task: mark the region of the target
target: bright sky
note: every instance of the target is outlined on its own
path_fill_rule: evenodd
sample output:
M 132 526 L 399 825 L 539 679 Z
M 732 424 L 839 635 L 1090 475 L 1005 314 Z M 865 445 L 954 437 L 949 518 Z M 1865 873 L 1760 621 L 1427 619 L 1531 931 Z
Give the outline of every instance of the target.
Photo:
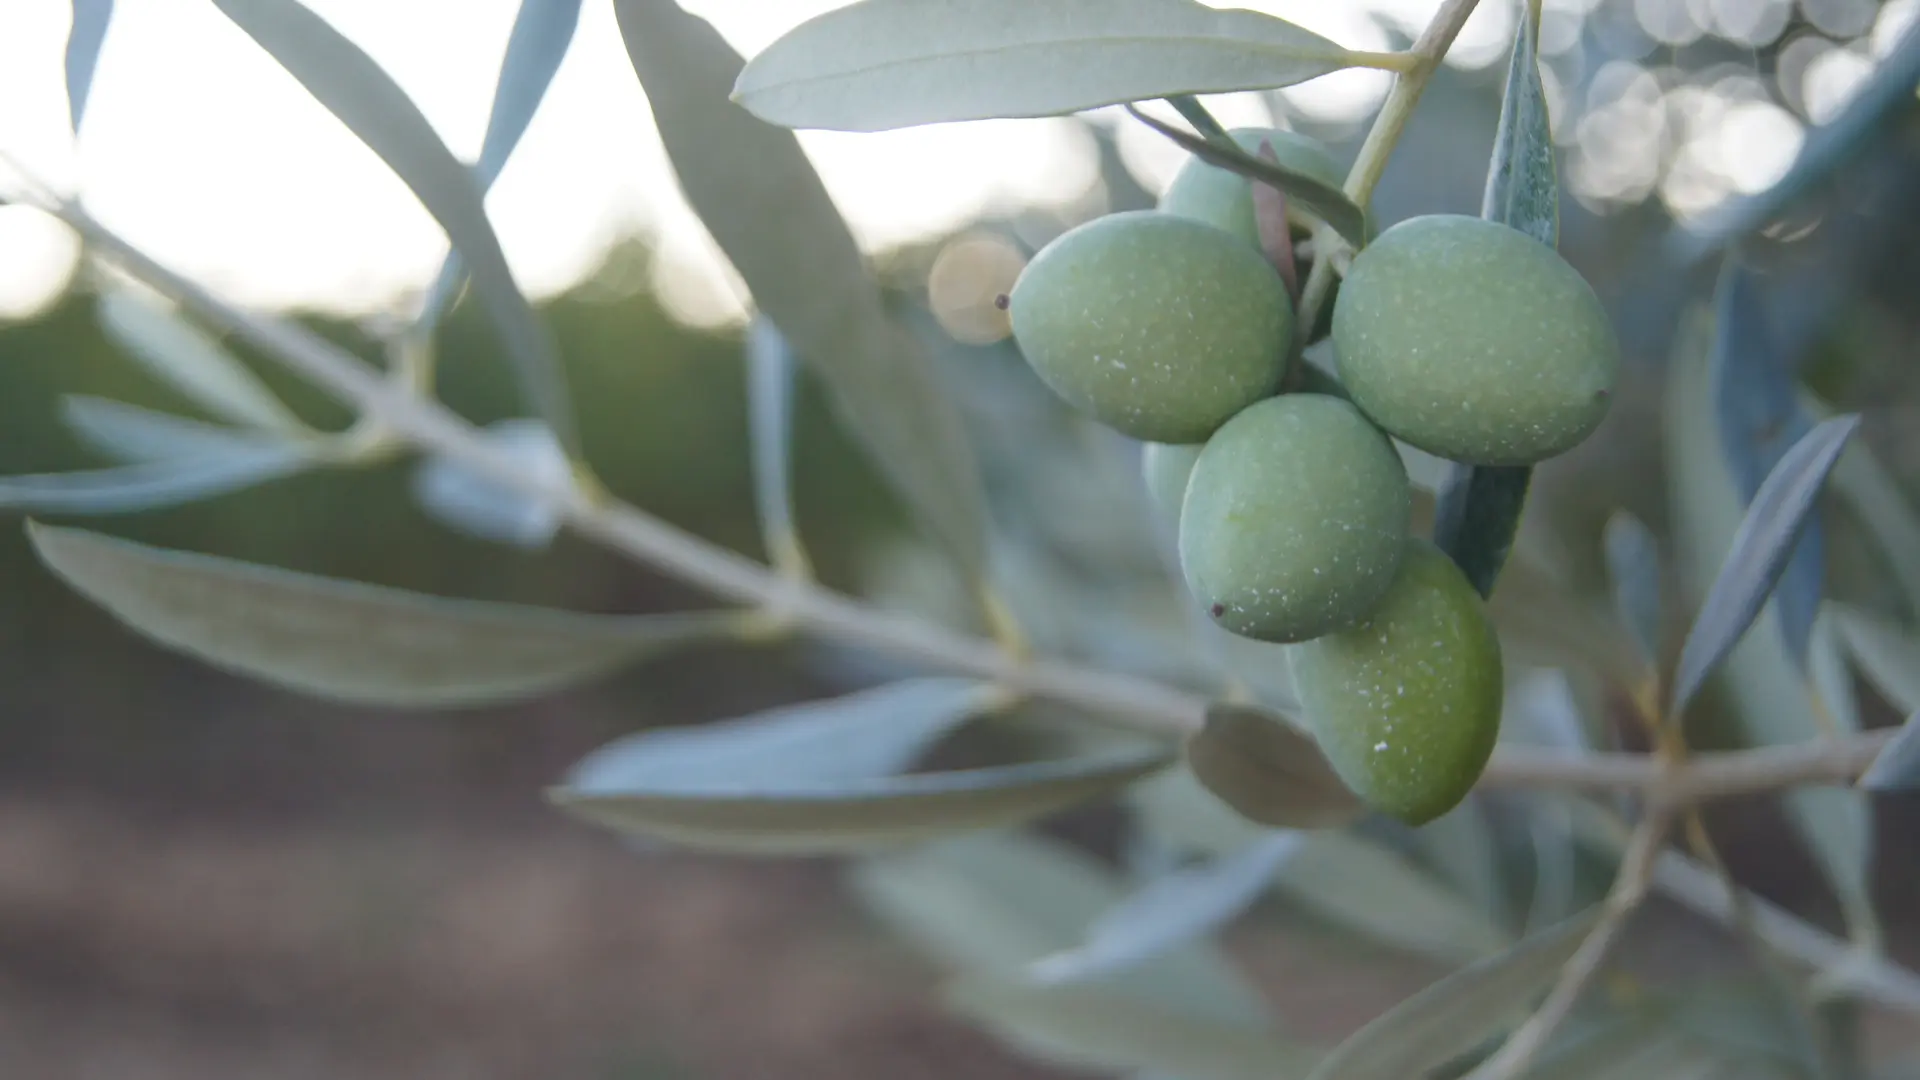
M 93 213 L 157 258 L 242 303 L 354 313 L 389 310 L 430 281 L 446 246 L 432 219 L 386 167 L 206 0 L 121 0 L 104 45 L 81 138 L 69 133 L 63 67 L 69 0 L 6 0 L 0 18 L 0 148 L 57 185 L 83 195 Z M 518 280 L 535 297 L 561 291 L 592 270 L 611 243 L 638 232 L 656 239 L 656 281 L 681 313 L 704 322 L 738 312 L 723 265 L 676 190 L 606 0 L 590 0 L 573 45 L 538 113 L 487 203 Z M 1071 202 L 1094 182 L 1094 154 L 1084 135 L 1062 120 L 963 123 L 879 134 L 803 132 L 800 138 L 863 243 L 871 249 L 950 229 L 995 204 Z M 304 0 L 392 73 L 458 156 L 471 160 L 480 147 L 496 75 L 519 0 Z M 75 266 L 76 246 L 62 227 L 23 207 L 0 207 L 0 317 L 25 315 L 55 297 Z M 1356 49 L 1384 49 L 1391 44 L 1374 16 L 1412 32 L 1425 22 L 1440 0 L 1210 0 L 1284 16 Z M 750 57 L 796 23 L 845 0 L 682 0 Z M 1359 121 L 1376 107 L 1388 84 L 1382 72 L 1342 72 L 1284 92 L 1293 107 L 1318 119 Z M 1512 3 L 1483 2 L 1449 59 L 1462 67 L 1503 61 L 1515 23 Z M 1120 127 L 1129 164 L 1151 186 L 1164 182 L 1183 154 L 1160 137 L 1131 122 Z M 1209 102 L 1228 124 L 1267 123 L 1271 115 L 1258 95 L 1231 95 Z M 1550 7 L 1578 17 L 1594 0 L 1550 0 Z

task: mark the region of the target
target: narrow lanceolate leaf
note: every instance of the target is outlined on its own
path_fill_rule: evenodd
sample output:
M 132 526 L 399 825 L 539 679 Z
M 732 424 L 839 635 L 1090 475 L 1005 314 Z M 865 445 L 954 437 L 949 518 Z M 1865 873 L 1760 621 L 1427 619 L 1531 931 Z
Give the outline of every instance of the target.
M 1723 268 L 1716 298 L 1716 336 L 1709 366 L 1717 424 L 1728 471 L 1742 500 L 1751 499 L 1787 450 L 1810 430 L 1813 422 L 1800 403 L 1788 347 L 1769 325 L 1767 300 L 1753 271 L 1738 259 L 1729 256 Z M 1806 522 L 1782 572 L 1772 597 L 1789 655 L 1797 662 L 1804 662 L 1823 587 L 1824 558 L 1821 527 L 1817 520 Z
M 1299 847 L 1304 837 L 1296 833 L 1277 833 L 1235 854 L 1161 876 L 1099 916 L 1089 927 L 1085 941 L 1075 948 L 1048 956 L 1034 964 L 1027 974 L 1038 983 L 1053 985 L 1091 981 L 1131 967 L 1214 932 L 1248 908 L 1267 889 L 1279 868 Z
M 217 7 L 260 45 L 392 169 L 440 224 L 468 269 L 475 290 L 495 322 L 520 377 L 525 395 L 571 452 L 577 442 L 563 375 L 553 342 L 514 279 L 485 210 L 479 178 L 452 154 L 411 99 L 364 51 L 296 0 L 214 0 Z
M 1304 844 L 1279 868 L 1275 887 L 1286 897 L 1322 917 L 1352 929 L 1371 940 L 1450 962 L 1472 961 L 1509 946 L 1511 938 L 1493 923 L 1489 914 L 1393 850 L 1342 830 L 1311 833 Z
M 1038 986 L 1010 979 L 973 975 L 958 978 L 942 991 L 947 1006 L 1021 1052 L 1064 1067 L 1114 1074 L 1167 1076 L 1190 1080 L 1297 1080 L 1312 1067 L 1317 1055 L 1266 1030 L 1154 1007 L 1094 986 Z
M 1538 28 L 1531 13 L 1538 8 L 1523 4 L 1483 197 L 1482 217 L 1509 225 L 1550 246 L 1557 246 L 1559 201 L 1556 161 L 1536 51 Z M 1452 468 L 1439 493 L 1432 540 L 1457 563 L 1482 596 L 1491 596 L 1515 539 L 1531 478 L 1531 469 L 1523 466 L 1458 466 Z
M 1564 964 L 1577 951 L 1598 915 L 1592 908 L 1493 957 L 1467 967 L 1415 994 L 1367 1025 L 1334 1050 L 1311 1075 L 1311 1080 L 1403 1080 L 1420 1075 L 1468 1050 L 1518 1019 L 1552 984 Z
M 81 126 L 100 52 L 113 12 L 114 0 L 71 0 L 72 20 L 65 52 L 65 65 L 71 129 L 77 134 Z
M 890 776 L 905 769 L 936 741 L 988 707 L 993 701 L 991 684 L 965 678 L 935 677 L 899 681 L 839 697 L 777 708 L 736 719 L 684 727 L 650 730 L 612 742 L 579 761 L 568 773 L 564 787 L 577 794 L 706 794 L 755 788 L 815 790 Z
M 61 400 L 61 420 L 84 442 L 97 451 L 123 462 L 144 462 L 202 458 L 220 458 L 270 445 L 286 445 L 286 440 L 198 421 L 117 401 L 85 395 L 64 395 Z
M 888 313 L 863 256 L 793 133 L 767 125 L 727 99 L 743 61 L 710 25 L 667 0 L 617 0 L 615 8 L 625 43 L 684 195 L 751 292 L 755 304 L 824 381 L 841 422 L 856 436 L 900 497 L 972 575 L 982 575 L 987 514 L 973 451 L 950 390 L 942 385 L 922 344 Z
M 1853 659 L 1877 691 L 1902 712 L 1920 711 L 1920 642 L 1895 623 L 1871 612 L 1848 605 L 1834 604 L 1835 628 Z
M 1181 130 L 1129 106 L 1131 115 L 1207 163 L 1239 174 L 1280 191 L 1326 223 L 1356 247 L 1363 246 L 1367 241 L 1365 213 L 1342 190 L 1310 175 L 1244 151 L 1236 144 L 1219 142 Z
M 1859 786 L 1870 790 L 1887 791 L 1907 791 L 1920 789 L 1920 722 L 1916 722 L 1915 715 L 1910 715 L 1892 739 L 1883 749 L 1859 780 Z
M 171 384 L 210 414 L 231 423 L 291 434 L 306 433 L 306 427 L 244 364 L 198 328 L 175 313 L 157 306 L 124 289 L 112 289 L 99 297 L 97 316 L 105 333 L 156 376 Z
M 1166 765 L 1169 756 L 1156 748 L 964 770 L 834 781 L 735 783 L 715 777 L 585 792 L 562 786 L 549 793 L 553 803 L 569 813 L 621 833 L 711 851 L 742 854 L 807 856 L 851 853 L 904 845 L 945 835 L 1013 826 L 1109 795 Z
M 1731 651 L 1759 613 L 1779 579 L 1802 528 L 1813 511 L 1820 488 L 1858 426 L 1860 417 L 1851 414 L 1822 421 L 1789 449 L 1758 489 L 1733 539 L 1731 548 L 1683 645 L 1675 676 L 1675 686 L 1670 712 L 1679 714 L 1716 666 Z
M 456 461 L 436 455 L 425 459 L 413 475 L 413 494 L 421 507 L 445 525 L 478 538 L 530 549 L 544 548 L 556 537 L 562 522 L 552 501 L 530 497 L 519 490 L 508 488 Z M 572 467 L 551 428 L 539 420 L 513 417 L 488 426 L 481 440 L 515 460 L 523 471 L 539 478 L 548 489 L 566 487 L 573 475 Z
M 580 0 L 522 0 L 504 55 L 480 156 L 474 168 L 483 192 L 491 187 L 527 129 L 574 37 L 581 6 Z M 466 274 L 456 251 L 446 257 L 413 328 L 415 333 L 429 333 L 463 282 Z
M 42 561 L 71 587 L 150 640 L 224 670 L 330 700 L 404 707 L 457 706 L 521 698 L 591 679 L 652 652 L 733 632 L 740 618 L 732 612 L 673 616 L 592 616 L 525 606 L 448 599 L 356 582 L 325 578 L 206 555 L 157 548 L 88 532 L 29 523 L 29 538 Z
M 1276 713 L 1254 706 L 1221 704 L 1210 706 L 1204 727 L 1188 740 L 1185 750 L 1188 766 L 1210 791 L 1249 820 L 1268 826 L 1295 828 L 1328 828 L 1350 823 L 1366 814 L 1365 804 L 1341 781 L 1312 738 Z
M 1659 551 L 1653 535 L 1639 519 L 1630 513 L 1621 510 L 1610 517 L 1603 530 L 1603 543 L 1616 613 L 1640 652 L 1640 658 L 1649 670 L 1654 670 L 1662 657 L 1663 590 Z
M 970 835 L 862 860 L 852 869 L 848 885 L 861 904 L 894 932 L 941 965 L 965 973 L 1019 982 L 1032 962 L 1077 945 L 1090 922 L 1125 899 L 1125 887 L 1109 867 L 1077 847 L 1027 831 Z M 1245 1028 L 1264 1028 L 1269 1012 L 1262 996 L 1214 944 L 1197 939 L 1100 979 L 1098 989 L 1153 1007 Z
M 1060 115 L 1101 106 L 1181 95 L 1283 87 L 1318 77 L 1364 59 L 1298 26 L 1252 11 L 1215 9 L 1187 0 L 864 0 L 806 21 L 765 50 L 740 74 L 733 96 L 762 119 L 789 127 L 869 131 L 974 119 Z
M 313 465 L 313 459 L 300 448 L 286 444 L 257 443 L 239 446 L 217 456 L 204 455 L 149 461 L 96 470 L 0 477 L 0 509 L 51 514 L 119 514 L 166 508 L 222 496 L 303 471 Z
M 752 469 L 757 510 L 766 547 L 773 565 L 789 576 L 805 576 L 808 564 L 796 526 L 792 495 L 792 453 L 795 373 L 794 357 L 784 337 L 770 321 L 761 316 L 750 325 L 746 344 L 747 380 Z

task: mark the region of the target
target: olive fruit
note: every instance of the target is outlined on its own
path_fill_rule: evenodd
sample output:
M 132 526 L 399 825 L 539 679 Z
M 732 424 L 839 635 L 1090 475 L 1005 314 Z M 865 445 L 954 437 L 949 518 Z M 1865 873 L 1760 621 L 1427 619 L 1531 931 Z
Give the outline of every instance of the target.
M 1235 415 L 1206 443 L 1192 470 L 1180 518 L 1178 547 L 1183 574 L 1194 597 L 1221 626 L 1244 637 L 1282 643 L 1302 641 L 1351 625 L 1372 609 L 1394 579 L 1410 523 L 1411 495 L 1403 462 L 1389 440 L 1350 403 L 1324 394 L 1292 393 L 1264 400 Z
M 1249 178 L 1192 157 L 1180 168 L 1158 202 L 1159 210 L 1212 225 L 1238 236 L 1258 250 L 1261 246 Z M 1344 183 L 1344 171 L 1325 146 L 1315 139 L 1282 129 L 1251 127 L 1234 129 L 1228 133 L 1248 153 L 1257 157 L 1263 139 L 1271 143 L 1277 163 L 1339 189 Z
M 1008 299 L 1014 340 L 1040 379 L 1069 404 L 1123 434 L 1149 442 L 1200 443 L 1237 411 L 1277 390 L 1294 321 L 1291 302 L 1282 279 L 1258 252 L 1219 229 L 1181 217 L 1145 210 L 1110 214 L 1076 226 L 1044 246 L 1023 270 Z
M 1381 602 L 1356 626 L 1290 648 L 1295 690 L 1310 728 L 1340 778 L 1374 809 L 1412 825 L 1424 824 L 1457 805 L 1478 780 L 1495 746 L 1501 714 L 1504 680 L 1499 642 L 1480 596 L 1453 562 L 1429 541 L 1409 536 L 1397 577 Z
M 1143 445 L 1141 460 L 1142 473 L 1149 498 L 1155 510 L 1168 525 L 1176 527 L 1190 476 L 1204 444 L 1170 444 L 1149 442 Z
M 1335 303 L 1331 330 L 1340 374 L 1354 401 L 1382 428 L 1407 443 L 1443 458 L 1474 465 L 1530 465 L 1572 449 L 1593 432 L 1607 414 L 1618 365 L 1619 345 L 1599 300 L 1583 277 L 1552 248 L 1505 224 L 1474 217 L 1438 214 L 1411 218 L 1389 227 L 1354 257 Z

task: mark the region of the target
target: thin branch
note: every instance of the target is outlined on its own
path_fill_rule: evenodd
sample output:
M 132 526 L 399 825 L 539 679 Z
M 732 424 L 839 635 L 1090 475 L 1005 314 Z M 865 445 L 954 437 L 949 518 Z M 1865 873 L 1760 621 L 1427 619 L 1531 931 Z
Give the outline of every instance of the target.
M 1508 1038 L 1499 1051 L 1471 1074 L 1471 1080 L 1511 1080 L 1522 1075 L 1561 1025 L 1599 969 L 1632 913 L 1642 904 L 1648 891 L 1654 866 L 1663 846 L 1672 812 L 1664 806 L 1656 805 L 1642 820 L 1631 837 L 1620 868 L 1605 900 L 1601 917 L 1563 969 L 1557 981 L 1538 1009 Z

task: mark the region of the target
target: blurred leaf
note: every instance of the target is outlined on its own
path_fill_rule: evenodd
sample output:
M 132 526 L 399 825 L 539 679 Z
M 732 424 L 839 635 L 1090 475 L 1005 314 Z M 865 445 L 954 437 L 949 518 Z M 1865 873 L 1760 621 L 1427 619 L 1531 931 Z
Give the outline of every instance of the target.
M 1860 421 L 1855 414 L 1824 420 L 1795 442 L 1761 484 L 1731 542 L 1730 549 L 1682 647 L 1670 709 L 1675 716 L 1682 712 L 1715 668 L 1728 655 L 1754 621 L 1780 577 L 1805 522 L 1814 511 L 1819 490 Z
M 776 327 L 762 316 L 749 325 L 746 346 L 750 447 L 757 511 L 768 552 L 775 566 L 793 577 L 807 573 L 807 561 L 796 526 L 792 496 L 792 455 L 795 369 L 793 353 Z
M 364 51 L 296 0 L 213 0 L 216 6 L 299 81 L 311 94 L 389 166 L 440 224 L 467 267 L 475 290 L 499 330 L 528 400 L 571 452 L 578 442 L 563 374 L 552 340 L 514 279 L 485 210 L 480 179 L 451 153 L 411 99 Z
M 1472 960 L 1504 948 L 1512 941 L 1485 912 L 1393 850 L 1346 832 L 1316 832 L 1283 864 L 1276 879 L 1277 888 L 1295 902 L 1374 941 L 1449 962 Z
M 195 420 L 113 400 L 84 395 L 62 395 L 61 404 L 62 420 L 80 439 L 99 452 L 124 462 L 143 462 L 198 458 L 216 458 L 265 447 L 288 448 L 288 441 Z
M 989 708 L 994 699 L 992 684 L 959 677 L 931 677 L 894 682 L 840 697 L 775 708 L 738 719 L 645 731 L 610 743 L 577 762 L 563 783 L 574 794 L 712 794 L 761 788 L 819 790 L 898 773 L 954 728 Z
M 1863 609 L 1835 602 L 1832 606 L 1835 629 L 1851 655 L 1877 691 L 1902 712 L 1920 711 L 1920 641 L 1893 622 Z
M 1810 128 L 1790 169 L 1773 186 L 1754 195 L 1729 199 L 1694 220 L 1690 225 L 1677 228 L 1671 244 L 1682 260 L 1690 262 L 1750 234 L 1763 229 L 1833 178 L 1844 174 L 1880 137 L 1884 129 L 1914 109 L 1914 86 L 1920 79 L 1920 22 L 1908 28 L 1893 49 L 1875 64 L 1871 75 L 1854 91 L 1838 114 L 1824 123 Z
M 1603 530 L 1603 543 L 1615 607 L 1622 624 L 1630 633 L 1648 672 L 1657 671 L 1663 652 L 1663 584 L 1657 542 L 1645 525 L 1630 512 L 1620 511 L 1610 516 Z
M 483 192 L 491 188 L 533 118 L 574 37 L 581 6 L 580 0 L 522 0 L 505 50 L 479 159 L 474 168 Z M 412 332 L 419 334 L 429 333 L 466 278 L 456 250 L 445 257 Z
M 1712 407 L 1708 357 L 1710 338 L 1697 320 L 1673 358 L 1664 421 L 1675 541 L 1693 589 L 1710 580 L 1718 584 L 1734 569 L 1731 552 L 1754 543 L 1748 525 L 1764 510 L 1759 497 L 1745 510 L 1727 471 Z M 1812 709 L 1812 690 L 1800 669 L 1786 653 L 1784 636 L 1771 632 L 1736 636 L 1717 671 L 1710 664 L 1701 671 L 1724 689 L 1749 741 L 1756 745 L 1791 744 L 1824 735 Z M 1841 788 L 1807 788 L 1786 793 L 1782 801 L 1839 900 L 1856 940 L 1871 942 L 1880 937 L 1868 879 L 1873 831 L 1872 815 L 1865 795 Z M 1783 474 L 1798 454 L 1834 433 L 1831 425 L 1858 422 L 1853 416 L 1823 420 L 1775 469 L 1767 484 Z M 1761 624 L 1777 617 L 1769 607 L 1756 604 Z
M 1251 906 L 1270 884 L 1277 870 L 1298 848 L 1303 837 L 1294 833 L 1277 833 L 1234 854 L 1198 866 L 1177 870 L 1154 880 L 1102 914 L 1088 928 L 1085 940 L 1074 948 L 1045 957 L 1031 967 L 1028 974 L 1034 982 L 1050 985 L 1085 982 L 1134 966 L 1178 946 L 1208 936 Z
M 458 706 L 522 698 L 580 682 L 667 648 L 736 633 L 741 616 L 729 612 L 650 616 L 592 616 L 519 605 L 447 599 L 362 583 L 320 577 L 201 554 L 161 549 L 79 530 L 28 523 L 28 536 L 41 560 L 72 588 L 145 637 L 220 669 L 326 699 L 400 707 Z
M 1015 980 L 972 974 L 956 979 L 943 993 L 948 1006 L 1011 1046 L 1031 1056 L 1068 1068 L 1108 1071 L 1148 1070 L 1186 1080 L 1287 1080 L 1304 1076 L 1318 1055 L 1258 1028 L 1161 1009 L 1094 987 L 1035 986 Z
M 1180 130 L 1130 106 L 1128 111 L 1137 119 L 1207 163 L 1236 173 L 1279 190 L 1331 227 L 1357 248 L 1367 242 L 1366 213 L 1341 190 L 1312 175 L 1246 152 L 1236 144 L 1215 142 Z
M 1077 945 L 1089 923 L 1124 899 L 1125 889 L 1112 872 L 1085 852 L 1059 841 L 1029 834 L 988 832 L 862 860 L 853 867 L 848 882 L 858 899 L 890 928 L 937 961 L 963 973 L 1019 982 L 1030 963 Z M 1183 1015 L 1257 1029 L 1266 1027 L 1268 1010 L 1261 995 L 1212 943 L 1193 941 L 1099 980 L 1098 990 Z
M 1590 909 L 1497 955 L 1471 965 L 1415 994 L 1368 1024 L 1333 1051 L 1312 1074 L 1312 1080 L 1408 1080 L 1459 1055 L 1508 1026 L 1551 986 L 1563 965 L 1572 957 L 1597 919 L 1598 909 Z
M 1532 5 L 1523 5 L 1505 84 L 1500 118 L 1483 196 L 1482 217 L 1509 225 L 1550 247 L 1557 246 L 1559 210 L 1556 161 L 1547 102 L 1541 79 L 1536 51 L 1538 30 Z
M 559 513 L 551 501 L 535 498 L 486 478 L 459 463 L 436 455 L 426 458 L 413 473 L 412 489 L 415 499 L 428 514 L 453 529 L 482 539 L 529 549 L 545 548 L 556 537 L 561 524 Z M 481 435 L 481 440 L 516 460 L 526 472 L 539 478 L 547 489 L 564 487 L 573 477 L 573 469 L 552 429 L 541 421 L 528 418 L 513 418 L 491 424 Z
M 1616 683 L 1629 683 L 1640 673 L 1632 638 L 1606 608 L 1589 601 L 1558 574 L 1552 572 L 1522 550 L 1508 559 L 1487 608 L 1501 637 L 1503 656 L 1515 666 L 1559 667 L 1594 672 Z
M 1215 10 L 1189 0 L 865 0 L 809 19 L 774 42 L 741 71 L 733 96 L 759 117 L 786 127 L 870 131 L 975 119 L 1062 115 L 1095 107 L 1187 94 L 1276 88 L 1293 85 L 1353 64 L 1353 55 L 1333 42 L 1280 19 L 1245 10 Z
M 1280 714 L 1256 706 L 1216 703 L 1208 708 L 1204 727 L 1188 739 L 1184 750 L 1189 768 L 1212 793 L 1251 821 L 1275 827 L 1322 828 L 1347 824 L 1366 815 L 1365 805 L 1340 780 L 1310 735 L 1295 727 Z
M 229 494 L 272 480 L 289 477 L 315 464 L 302 448 L 289 444 L 262 443 L 235 447 L 217 456 L 203 455 L 142 462 L 103 469 L 43 474 L 0 476 L 0 509 L 51 514 L 119 514 L 172 507 Z
M 1893 576 L 1898 582 L 1908 610 L 1920 614 L 1920 519 L 1900 483 L 1864 440 L 1851 441 L 1829 478 L 1828 489 L 1851 509 L 1880 549 Z M 1809 411 L 1822 418 L 1833 414 L 1834 410 L 1819 408 L 1817 401 Z
M 1876 791 L 1908 791 L 1920 789 L 1920 725 L 1915 719 L 1920 713 L 1908 716 L 1899 729 L 1859 780 L 1859 787 Z
M 1206 789 L 1183 762 L 1131 788 L 1125 797 L 1141 831 L 1183 854 L 1197 854 L 1217 858 L 1230 856 L 1272 835 L 1272 830 L 1253 824 Z
M 564 811 L 623 834 L 648 837 L 703 850 L 741 854 L 802 856 L 852 853 L 908 844 L 955 833 L 1006 827 L 1042 817 L 1106 796 L 1166 765 L 1166 752 L 1146 747 L 1059 760 L 833 782 L 775 782 L 735 784 L 722 777 L 692 777 L 650 785 L 626 784 L 619 791 L 554 789 L 549 798 Z
M 1510 903 L 1501 871 L 1500 854 L 1484 799 L 1477 794 L 1471 794 L 1452 810 L 1412 831 L 1413 838 L 1429 861 L 1463 898 L 1485 914 L 1492 925 L 1505 926 L 1510 920 Z
M 827 385 L 841 422 L 857 437 L 897 493 L 975 579 L 984 575 L 987 517 L 975 457 L 950 389 L 942 385 L 922 344 L 889 316 L 862 254 L 793 133 L 760 121 L 727 99 L 742 59 L 709 24 L 666 0 L 616 0 L 615 9 L 625 43 L 684 196 L 746 284 L 756 305 Z
M 1549 117 L 1535 50 L 1537 31 L 1531 5 L 1522 5 L 1493 152 L 1483 196 L 1482 217 L 1508 225 L 1551 247 L 1557 246 L 1559 193 Z M 1451 557 L 1483 597 L 1491 597 L 1514 543 L 1533 472 L 1530 467 L 1453 465 L 1439 490 L 1432 540 Z
M 1813 689 L 1834 727 L 1828 730 L 1828 735 L 1857 733 L 1861 728 L 1860 713 L 1846 647 L 1835 624 L 1835 612 L 1831 606 L 1825 606 L 1809 631 L 1808 675 Z
M 1576 752 L 1591 750 L 1587 724 L 1571 675 L 1566 669 L 1538 668 L 1527 672 L 1509 682 L 1503 709 L 1503 738 Z M 1577 871 L 1571 812 L 1564 800 L 1536 800 L 1526 814 L 1533 852 L 1534 880 L 1524 927 L 1528 934 L 1566 918 L 1574 909 Z
M 211 414 L 232 423 L 287 434 L 305 434 L 309 429 L 240 361 L 180 315 L 138 298 L 131 290 L 116 288 L 102 293 L 97 304 L 97 316 L 105 333 L 150 371 L 191 398 Z
M 1754 272 L 1736 258 L 1728 257 L 1723 267 L 1716 298 L 1715 341 L 1708 364 L 1721 447 L 1738 494 L 1744 501 L 1754 498 L 1768 473 L 1775 468 L 1789 449 L 1811 429 L 1812 422 L 1799 404 L 1791 362 L 1767 320 L 1768 305 Z M 1803 662 L 1823 588 L 1824 568 L 1822 533 L 1818 518 L 1810 518 L 1801 529 L 1772 595 L 1789 654 L 1796 662 Z
M 65 53 L 65 68 L 71 130 L 77 134 L 81 126 L 101 48 L 111 20 L 114 5 L 113 0 L 71 0 L 72 17 Z

